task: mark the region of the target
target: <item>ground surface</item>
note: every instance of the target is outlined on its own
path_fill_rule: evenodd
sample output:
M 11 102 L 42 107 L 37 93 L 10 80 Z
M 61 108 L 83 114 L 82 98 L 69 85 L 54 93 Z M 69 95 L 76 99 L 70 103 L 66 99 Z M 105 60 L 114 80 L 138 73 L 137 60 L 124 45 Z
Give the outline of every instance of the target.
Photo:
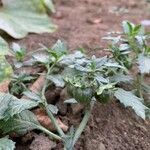
M 58 39 L 62 39 L 66 41 L 71 51 L 80 47 L 84 47 L 89 55 L 96 54 L 97 56 L 104 55 L 103 51 L 100 50 L 107 45 L 100 39 L 109 31 L 117 31 L 121 29 L 121 22 L 124 20 L 128 20 L 136 23 L 140 23 L 140 21 L 146 19 L 150 19 L 150 13 L 148 12 L 147 5 L 144 1 L 131 0 L 65 0 L 55 0 L 57 12 L 53 17 L 53 21 L 58 25 L 58 29 L 55 33 L 51 34 L 34 35 L 30 35 L 23 39 L 19 41 L 19 43 L 26 46 L 29 50 L 34 50 L 39 47 L 38 43 L 41 43 L 49 47 Z M 117 102 L 113 101 L 106 104 L 97 104 L 94 109 L 93 114 L 85 131 L 76 146 L 75 150 L 150 150 L 150 122 L 139 119 L 130 109 L 126 109 Z M 76 117 L 68 112 L 67 116 L 72 115 L 68 118 L 73 121 L 67 122 L 68 124 L 72 124 L 72 122 L 77 122 Z M 19 144 L 23 146 L 18 146 L 17 150 L 24 150 L 30 148 L 26 146 L 27 144 L 26 142 L 25 145 Z M 58 144 L 53 150 L 61 150 L 61 144 Z M 31 150 L 36 150 L 38 144 L 35 144 L 35 148 L 33 145 Z M 41 150 L 49 150 L 46 146 L 41 148 Z M 41 142 L 42 140 L 47 143 L 47 139 L 39 138 Z M 65 115 L 64 119 L 67 120 Z

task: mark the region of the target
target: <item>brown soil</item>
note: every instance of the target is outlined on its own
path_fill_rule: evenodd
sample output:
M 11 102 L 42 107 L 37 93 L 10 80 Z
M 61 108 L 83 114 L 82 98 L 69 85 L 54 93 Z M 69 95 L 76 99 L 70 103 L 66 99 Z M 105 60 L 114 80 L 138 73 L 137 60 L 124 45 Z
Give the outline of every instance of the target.
M 90 55 L 95 54 L 98 56 L 104 55 L 104 53 L 100 50 L 107 45 L 101 39 L 107 32 L 112 31 L 117 31 L 121 29 L 121 22 L 124 20 L 128 20 L 136 23 L 140 23 L 140 21 L 146 19 L 150 19 L 150 14 L 148 10 L 148 4 L 143 0 L 137 2 L 137 0 L 82 0 L 55 0 L 55 4 L 57 9 L 57 13 L 53 17 L 53 21 L 58 25 L 58 29 L 55 33 L 51 34 L 47 33 L 40 35 L 31 34 L 25 38 L 19 41 L 19 43 L 26 46 L 30 50 L 34 50 L 38 48 L 40 42 L 50 48 L 54 42 L 58 39 L 62 39 L 66 41 L 71 51 L 81 47 L 85 48 L 87 53 Z M 78 150 L 150 150 L 150 122 L 142 120 L 135 115 L 131 109 L 125 109 L 122 105 L 115 101 L 112 101 L 106 104 L 96 104 L 94 109 L 90 120 L 87 127 L 77 144 L 75 149 Z M 70 119 L 73 122 L 78 122 L 77 117 L 70 114 Z M 17 150 L 23 150 L 30 148 L 26 146 L 18 146 Z M 109 12 L 115 7 L 123 11 L 121 12 Z M 61 144 L 58 144 L 54 150 L 61 150 Z M 129 12 L 127 13 L 123 12 L 126 8 Z M 67 117 L 61 117 L 67 120 Z M 49 148 L 45 149 L 42 150 L 49 150 Z M 69 115 L 67 112 L 67 116 Z M 71 122 L 67 123 L 71 124 Z

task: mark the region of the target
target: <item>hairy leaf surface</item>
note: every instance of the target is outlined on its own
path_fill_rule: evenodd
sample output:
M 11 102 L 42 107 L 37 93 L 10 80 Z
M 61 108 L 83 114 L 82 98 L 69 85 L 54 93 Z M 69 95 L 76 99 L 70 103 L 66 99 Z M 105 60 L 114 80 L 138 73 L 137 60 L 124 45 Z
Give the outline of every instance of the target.
M 15 148 L 15 142 L 14 142 L 6 137 L 2 138 L 0 138 L 0 150 L 14 150 Z
M 7 55 L 9 52 L 9 47 L 7 42 L 0 36 L 0 55 Z
M 145 56 L 142 54 L 140 54 L 138 58 L 139 69 L 142 74 L 145 73 L 150 73 L 150 57 L 146 56 Z
M 0 112 L 0 119 L 6 119 L 6 120 L 10 118 L 11 117 L 12 117 L 16 114 L 17 114 L 23 111 L 23 110 L 30 109 L 37 106 L 38 104 L 38 103 L 28 100 L 20 100 L 14 96 L 10 94 L 0 93 L 0 107 L 1 105 Z
M 19 39 L 25 37 L 29 32 L 36 33 L 51 32 L 55 31 L 56 27 L 49 19 L 47 15 L 46 16 L 46 11 L 45 6 L 44 6 L 42 1 L 40 0 L 3 0 L 3 5 L 0 9 L 0 29 L 4 31 L 14 38 Z M 46 5 L 46 0 L 45 3 Z
M 133 94 L 131 91 L 126 91 L 122 89 L 118 89 L 115 93 L 115 97 L 123 104 L 124 104 L 125 107 L 132 107 L 132 108 L 138 116 L 139 116 L 144 119 L 145 119 L 145 110 L 148 109 L 141 101 L 143 100 Z
M 35 129 L 40 129 L 41 127 L 40 123 L 37 120 L 35 115 L 31 112 L 27 110 L 23 111 L 21 113 L 6 121 L 5 122 L 3 121 L 0 122 L 1 124 L 0 126 L 3 131 L 4 134 L 11 132 L 14 132 L 20 134 L 24 134 L 28 131 Z

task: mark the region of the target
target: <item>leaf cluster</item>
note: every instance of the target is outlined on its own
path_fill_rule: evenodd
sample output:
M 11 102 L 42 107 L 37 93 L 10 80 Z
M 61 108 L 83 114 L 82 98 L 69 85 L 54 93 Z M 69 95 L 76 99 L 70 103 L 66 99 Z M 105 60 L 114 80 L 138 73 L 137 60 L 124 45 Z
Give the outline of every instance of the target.
M 112 52 L 111 57 L 107 56 L 101 57 L 100 58 L 95 56 L 90 57 L 79 51 L 69 54 L 66 46 L 63 42 L 59 40 L 50 48 L 43 46 L 40 50 L 36 51 L 30 56 L 29 60 L 24 61 L 24 53 L 19 46 L 15 45 L 16 52 L 15 57 L 18 61 L 22 61 L 22 65 L 35 65 L 44 67 L 47 71 L 45 74 L 45 80 L 44 85 L 41 91 L 37 93 L 31 91 L 26 87 L 25 83 L 34 79 L 34 76 L 27 76 L 23 74 L 16 75 L 12 78 L 14 85 L 24 87 L 24 93 L 28 100 L 21 100 L 9 93 L 0 93 L 0 103 L 2 107 L 0 109 L 0 129 L 4 135 L 14 132 L 18 134 L 24 134 L 29 131 L 36 129 L 40 130 L 48 135 L 52 138 L 63 141 L 64 145 L 66 149 L 73 149 L 74 145 L 84 129 L 90 116 L 93 106 L 96 101 L 103 103 L 112 100 L 116 97 L 125 107 L 131 107 L 139 117 L 146 119 L 146 112 L 149 112 L 149 108 L 144 103 L 141 93 L 143 86 L 145 91 L 149 92 L 149 86 L 143 83 L 142 79 L 146 73 L 149 73 L 149 52 L 147 41 L 148 37 L 144 32 L 142 25 L 135 26 L 134 24 L 127 22 L 123 22 L 123 33 L 119 33 L 120 36 L 104 38 L 113 40 L 108 49 Z M 85 109 L 85 114 L 78 128 L 76 129 L 72 127 L 66 135 L 59 126 L 56 120 L 55 116 L 58 112 L 58 108 L 52 104 L 48 104 L 45 94 L 47 88 L 52 85 L 63 88 L 66 87 L 68 95 L 70 95 L 70 99 L 66 100 L 65 103 L 81 103 Z M 59 135 L 53 133 L 42 126 L 40 124 L 35 116 L 30 109 L 36 107 L 41 107 L 48 115 L 56 129 Z M 129 73 L 131 69 L 137 62 L 139 70 L 139 77 L 135 80 Z M 129 85 L 129 83 L 133 85 L 135 81 L 138 83 L 136 87 L 129 91 L 120 88 L 122 83 Z M 10 139 L 2 138 L 0 141 L 0 146 L 3 146 L 5 142 L 8 143 Z M 13 149 L 15 144 L 11 141 L 9 145 Z M 12 93 L 14 93 L 12 88 Z

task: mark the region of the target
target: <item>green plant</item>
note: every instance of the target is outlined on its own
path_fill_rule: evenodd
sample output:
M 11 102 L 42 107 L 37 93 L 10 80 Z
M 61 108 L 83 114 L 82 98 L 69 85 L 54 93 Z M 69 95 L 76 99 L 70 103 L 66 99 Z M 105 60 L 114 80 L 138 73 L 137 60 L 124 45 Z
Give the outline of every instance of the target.
M 133 80 L 133 78 L 129 76 L 129 72 L 128 67 L 125 62 L 128 62 L 128 58 L 137 61 L 137 59 L 141 53 L 137 47 L 137 50 L 133 50 L 134 55 L 130 55 L 132 49 L 128 50 L 130 52 L 124 54 L 113 52 L 116 51 L 111 49 L 113 56 L 109 57 L 106 56 L 101 58 L 97 58 L 96 56 L 89 57 L 80 51 L 78 51 L 72 54 L 68 54 L 66 45 L 62 41 L 58 40 L 52 48 L 43 47 L 42 51 L 34 52 L 30 61 L 35 64 L 40 64 L 46 68 L 44 87 L 43 85 L 41 92 L 37 93 L 32 92 L 25 87 L 26 91 L 23 94 L 31 100 L 20 100 L 14 96 L 10 94 L 0 93 L 0 102 L 4 107 L 0 109 L 0 129 L 4 135 L 14 132 L 18 134 L 24 134 L 30 130 L 36 129 L 40 130 L 48 135 L 52 139 L 58 140 L 63 142 L 64 146 L 64 150 L 72 150 L 75 144 L 79 138 L 87 124 L 89 119 L 95 103 L 99 102 L 103 103 L 114 99 L 113 96 L 117 98 L 126 107 L 130 107 L 134 110 L 137 115 L 144 119 L 146 118 L 146 112 L 150 111 L 148 107 L 143 104 L 143 99 L 137 94 L 136 96 L 133 91 L 127 91 L 120 87 L 120 83 L 124 83 L 127 84 Z M 68 133 L 64 133 L 58 124 L 55 116 L 58 112 L 58 108 L 53 105 L 48 103 L 46 98 L 45 93 L 48 87 L 52 85 L 52 82 L 56 86 L 64 88 L 66 85 L 68 95 L 70 95 L 70 99 L 66 100 L 65 103 L 79 103 L 84 106 L 84 114 L 83 118 L 81 122 L 77 128 L 71 127 Z M 40 125 L 35 116 L 29 109 L 33 108 L 35 107 L 39 107 L 43 109 L 48 115 L 57 131 L 57 133 L 52 132 Z M 130 34 L 125 33 L 124 37 L 125 39 L 121 41 L 129 46 L 127 47 L 137 46 L 132 39 L 131 46 L 130 46 L 130 42 L 128 42 L 130 36 L 139 36 L 134 28 Z M 16 76 L 15 83 L 21 85 L 23 81 L 27 81 L 26 76 L 22 75 L 20 76 Z M 10 142 L 11 149 L 15 148 L 14 147 L 14 143 Z M 149 55 L 149 51 L 146 47 L 146 52 L 144 55 Z M 132 67 L 135 63 L 130 61 Z M 140 86 L 143 86 L 143 84 L 140 80 Z M 121 49 L 117 47 L 117 52 Z M 128 28 L 131 28 L 129 24 L 128 22 Z M 123 59 L 125 54 L 126 58 L 127 59 Z M 146 85 L 145 88 L 149 89 Z M 142 68 L 143 71 L 143 65 Z
M 16 43 L 14 43 L 13 42 L 12 47 L 13 54 L 15 58 L 18 62 L 22 62 L 24 59 L 26 55 L 26 52 L 24 48 L 20 47 L 20 45 Z
M 30 93 L 26 92 L 25 95 L 39 102 L 41 107 L 45 110 L 52 121 L 59 134 L 59 138 L 64 142 L 64 150 L 71 150 L 80 136 L 86 125 L 90 116 L 93 106 L 97 99 L 100 102 L 104 102 L 108 101 L 109 97 L 114 96 L 122 103 L 126 106 L 130 106 L 135 110 L 136 114 L 145 119 L 145 111 L 150 109 L 144 105 L 141 101 L 142 100 L 129 91 L 126 91 L 118 87 L 119 82 L 128 82 L 132 79 L 123 73 L 127 72 L 124 66 L 120 65 L 112 58 L 102 57 L 104 58 L 96 58 L 94 55 L 91 59 L 84 54 L 79 51 L 72 54 L 67 54 L 65 45 L 59 40 L 51 49 L 46 48 L 46 53 L 42 53 L 37 55 L 32 56 L 40 63 L 44 64 L 47 68 L 46 79 L 44 86 L 40 95 L 33 96 L 36 94 L 34 93 Z M 48 83 L 53 81 L 55 85 L 64 85 L 62 78 L 64 79 L 68 90 L 68 94 L 73 98 L 65 101 L 65 103 L 80 103 L 84 105 L 85 111 L 83 119 L 77 129 L 71 128 L 69 132 L 66 135 L 58 125 L 54 116 L 53 110 L 54 106 L 49 106 L 45 97 L 45 93 L 47 86 L 50 84 Z M 58 77 L 58 73 L 63 76 Z
M 16 96 L 21 95 L 22 95 L 23 92 L 27 90 L 27 86 L 26 85 L 27 83 L 31 83 L 31 81 L 32 81 L 37 77 L 34 77 L 30 75 L 23 73 L 19 73 L 21 74 L 15 75 L 16 74 L 12 75 L 12 77 L 10 85 L 10 93 L 13 95 L 18 95 Z
M 7 43 L 1 36 L 0 39 L 0 83 L 5 80 L 9 79 L 12 73 L 12 68 L 8 62 L 7 61 L 5 57 L 5 55 L 8 55 L 9 53 L 9 48 Z
M 105 39 L 112 40 L 112 42 L 109 48 L 112 53 L 112 57 L 120 64 L 124 65 L 128 70 L 129 72 L 132 67 L 138 65 L 138 74 L 136 74 L 136 78 L 134 78 L 134 87 L 136 90 L 136 95 L 142 99 L 144 99 L 143 94 L 145 90 L 145 87 L 147 87 L 150 85 L 145 85 L 144 80 L 144 78 L 145 74 L 149 74 L 150 72 L 150 48 L 148 44 L 149 34 L 148 34 L 144 32 L 144 27 L 141 25 L 134 25 L 134 24 L 127 21 L 123 21 L 122 25 L 123 27 L 123 33 L 119 33 L 119 36 L 115 37 L 111 37 L 111 36 L 103 38 Z

